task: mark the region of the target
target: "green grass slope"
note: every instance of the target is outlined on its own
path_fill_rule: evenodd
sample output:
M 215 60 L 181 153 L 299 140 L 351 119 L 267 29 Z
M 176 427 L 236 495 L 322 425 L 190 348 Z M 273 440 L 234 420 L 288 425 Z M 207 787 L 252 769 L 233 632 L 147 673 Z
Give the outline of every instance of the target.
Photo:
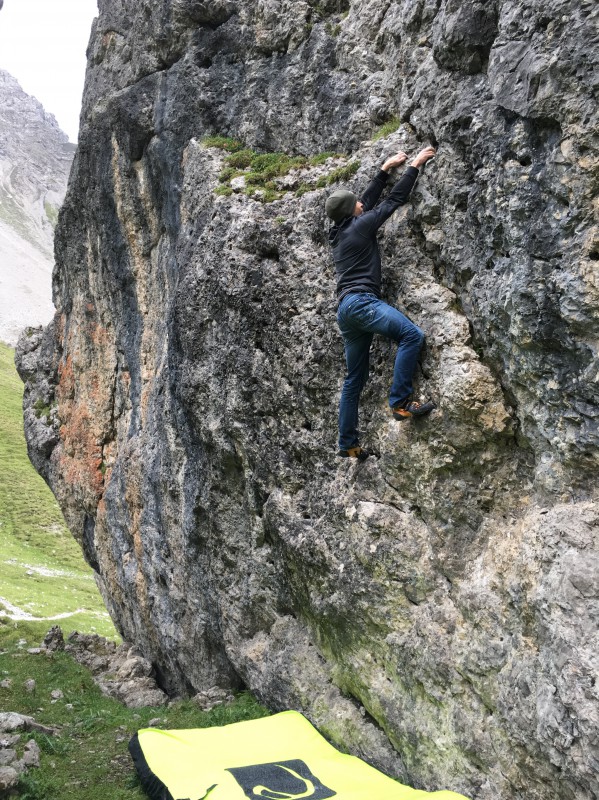
M 72 630 L 97 633 L 112 638 L 117 636 L 96 586 L 91 569 L 85 564 L 80 548 L 67 530 L 57 503 L 43 479 L 36 473 L 27 456 L 22 420 L 22 385 L 14 366 L 14 350 L 0 343 L 0 618 L 43 620 L 46 629 L 52 626 L 55 617 L 67 635 Z

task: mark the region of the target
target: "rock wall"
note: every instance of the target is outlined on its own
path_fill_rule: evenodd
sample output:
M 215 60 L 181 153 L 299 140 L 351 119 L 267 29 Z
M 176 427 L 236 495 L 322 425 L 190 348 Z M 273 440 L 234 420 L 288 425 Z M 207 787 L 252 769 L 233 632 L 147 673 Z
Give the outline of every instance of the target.
M 598 462 L 597 213 L 596 4 L 587 0 L 464 2 L 457 0 L 322 0 L 318 3 L 283 0 L 167 0 L 157 3 L 102 0 L 92 35 L 80 142 L 57 234 L 54 323 L 19 343 L 19 366 L 26 384 L 25 415 L 31 459 L 50 484 L 97 578 L 116 624 L 153 664 L 165 689 L 178 693 L 245 684 L 273 709 L 298 708 L 335 742 L 415 786 L 450 788 L 481 800 L 590 800 L 598 795 L 598 513 L 594 502 Z M 420 324 L 428 338 L 418 379 L 420 394 L 436 397 L 440 407 L 428 420 L 397 426 L 385 407 L 394 349 L 382 339 L 373 345 L 371 378 L 362 403 L 363 438 L 380 453 L 361 465 L 334 458 L 343 355 L 334 317 L 334 278 L 326 243 L 324 203 L 336 166 L 360 163 L 347 185 L 359 192 L 385 156 L 431 142 L 439 154 L 420 178 L 409 207 L 389 220 L 380 238 L 385 262 L 385 296 Z M 256 151 L 311 156 L 328 151 L 346 154 L 301 165 L 252 195 L 246 179 L 221 177 L 225 153 L 203 142 L 208 134 L 234 137 Z M 372 137 L 392 117 L 401 121 L 388 136 Z M 38 420 L 33 407 L 40 398 L 52 413 Z

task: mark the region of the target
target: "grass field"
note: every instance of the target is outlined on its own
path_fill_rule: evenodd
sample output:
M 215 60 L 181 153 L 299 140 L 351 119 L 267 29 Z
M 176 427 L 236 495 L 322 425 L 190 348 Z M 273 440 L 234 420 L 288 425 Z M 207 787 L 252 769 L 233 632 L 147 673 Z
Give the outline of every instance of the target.
M 49 488 L 36 472 L 28 459 L 22 421 L 22 385 L 14 366 L 14 350 L 0 343 L 0 615 L 15 619 L 45 619 L 47 629 L 52 625 L 51 618 L 64 615 L 59 621 L 66 635 L 73 630 L 98 633 L 114 639 L 117 635 L 101 599 L 90 568 L 84 562 L 80 548 L 66 528 L 59 508 Z

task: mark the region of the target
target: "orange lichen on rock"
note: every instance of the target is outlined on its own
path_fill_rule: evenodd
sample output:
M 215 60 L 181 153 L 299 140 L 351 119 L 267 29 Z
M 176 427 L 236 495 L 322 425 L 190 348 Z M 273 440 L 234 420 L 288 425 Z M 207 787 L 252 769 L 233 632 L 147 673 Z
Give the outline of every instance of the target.
M 87 302 L 83 306 L 88 317 L 86 324 L 69 329 L 65 349 L 69 354 L 58 366 L 59 383 L 56 390 L 61 444 L 59 463 L 64 480 L 76 493 L 87 508 L 93 511 L 104 490 L 106 468 L 103 457 L 103 447 L 110 429 L 114 388 L 114 372 L 115 354 L 109 331 L 90 317 L 96 312 L 93 303 Z
M 108 329 L 94 322 L 90 322 L 88 326 L 89 336 L 94 345 L 98 347 L 105 347 L 112 341 Z
M 64 333 L 66 322 L 66 315 L 64 313 L 55 315 L 55 337 L 57 345 L 61 346 L 64 337 Z
M 56 392 L 59 403 L 68 399 L 72 399 L 74 395 L 74 391 L 75 381 L 73 367 L 72 356 L 69 355 L 59 364 L 58 369 L 59 382 Z
M 83 404 L 72 404 L 68 416 L 68 421 L 60 427 L 60 434 L 63 445 L 60 461 L 63 477 L 66 482 L 72 485 L 77 485 L 96 498 L 101 497 L 104 481 L 104 476 L 101 469 L 102 463 L 102 456 L 97 437 L 93 424 L 93 419 L 89 409 Z

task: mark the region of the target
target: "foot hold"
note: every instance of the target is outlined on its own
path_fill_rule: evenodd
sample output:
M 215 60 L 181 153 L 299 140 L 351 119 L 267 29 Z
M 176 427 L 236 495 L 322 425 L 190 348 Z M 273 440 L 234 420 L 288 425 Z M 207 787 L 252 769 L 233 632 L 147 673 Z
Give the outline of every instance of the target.
M 358 446 L 346 449 L 339 449 L 337 456 L 347 458 L 355 458 L 359 461 L 364 461 L 372 454 L 368 451 Z
M 414 417 L 421 417 L 429 414 L 437 407 L 435 402 L 431 400 L 424 403 L 420 403 L 416 401 L 408 400 L 392 408 L 392 414 L 394 419 L 398 421 L 404 421 Z

